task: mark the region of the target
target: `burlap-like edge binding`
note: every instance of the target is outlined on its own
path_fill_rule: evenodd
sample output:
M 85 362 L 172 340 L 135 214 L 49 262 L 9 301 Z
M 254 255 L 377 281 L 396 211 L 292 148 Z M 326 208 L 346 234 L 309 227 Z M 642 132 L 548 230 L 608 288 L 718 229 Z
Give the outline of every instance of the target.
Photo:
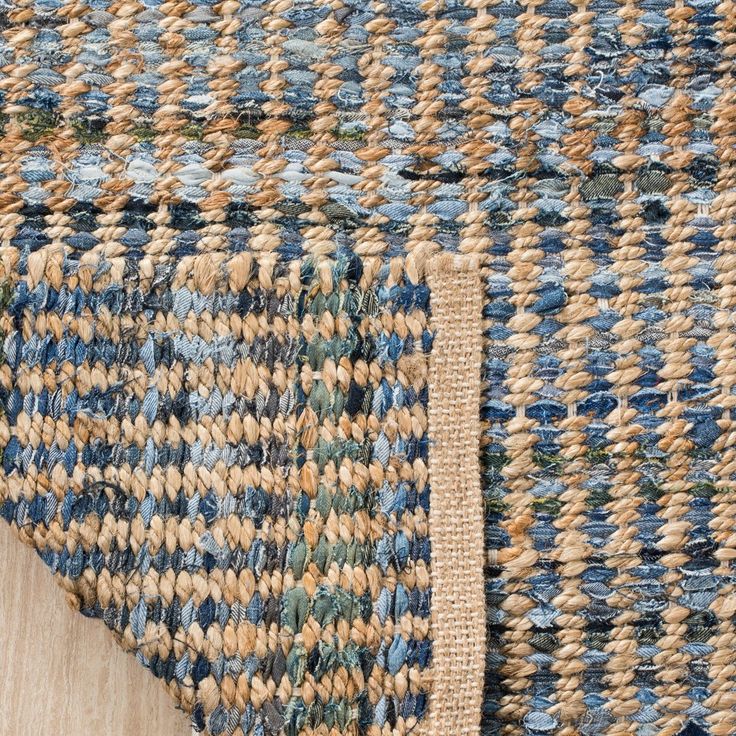
M 429 524 L 431 547 L 432 608 L 432 688 L 429 701 L 429 711 L 418 730 L 425 736 L 478 736 L 480 730 L 485 654 L 484 558 L 483 515 L 479 452 L 480 437 L 481 371 L 483 348 L 483 300 L 482 267 L 478 256 L 444 254 L 432 258 L 428 265 L 427 280 L 431 294 L 431 321 L 434 337 L 429 368 L 429 477 L 431 486 Z

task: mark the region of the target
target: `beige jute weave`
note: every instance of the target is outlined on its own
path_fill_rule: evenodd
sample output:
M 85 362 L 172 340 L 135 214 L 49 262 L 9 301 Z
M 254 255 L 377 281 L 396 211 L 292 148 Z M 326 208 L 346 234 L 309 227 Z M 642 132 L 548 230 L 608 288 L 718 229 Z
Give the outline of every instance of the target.
M 430 437 L 429 472 L 432 491 L 429 518 L 432 559 L 433 598 L 432 602 L 433 661 L 442 665 L 433 667 L 433 684 L 428 716 L 422 725 L 422 733 L 428 736 L 473 736 L 479 734 L 482 698 L 485 628 L 483 581 L 483 512 L 479 458 L 481 374 L 483 339 L 481 270 L 478 258 L 443 254 L 432 259 L 428 273 L 434 340 L 429 366 L 430 397 L 428 411 Z

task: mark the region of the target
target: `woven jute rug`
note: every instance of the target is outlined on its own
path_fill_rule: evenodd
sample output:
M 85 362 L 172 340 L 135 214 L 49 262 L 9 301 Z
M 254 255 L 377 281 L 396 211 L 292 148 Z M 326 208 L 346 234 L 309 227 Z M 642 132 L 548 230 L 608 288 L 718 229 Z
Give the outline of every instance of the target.
M 208 736 L 728 736 L 736 734 L 736 166 L 736 4 L 725 0 L 0 0 L 0 514 L 39 554 L 80 614 L 100 619 Z

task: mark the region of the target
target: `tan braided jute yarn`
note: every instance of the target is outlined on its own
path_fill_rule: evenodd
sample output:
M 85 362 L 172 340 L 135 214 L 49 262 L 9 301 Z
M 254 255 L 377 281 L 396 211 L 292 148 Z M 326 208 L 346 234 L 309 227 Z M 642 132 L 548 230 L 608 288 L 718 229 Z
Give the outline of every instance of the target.
M 731 0 L 0 0 L 0 515 L 38 552 L 80 613 L 103 621 L 120 643 L 162 682 L 199 732 L 214 736 L 729 736 L 736 733 L 736 428 L 731 412 L 736 400 L 736 7 Z

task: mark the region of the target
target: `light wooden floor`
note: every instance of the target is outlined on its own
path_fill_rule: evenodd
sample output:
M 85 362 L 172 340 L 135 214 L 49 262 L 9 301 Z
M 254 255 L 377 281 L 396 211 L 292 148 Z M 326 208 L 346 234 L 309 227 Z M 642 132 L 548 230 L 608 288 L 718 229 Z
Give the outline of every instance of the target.
M 18 541 L 9 527 L 0 520 L 0 736 L 160 736 L 191 736 L 188 717 L 175 709 L 173 701 L 158 682 L 131 656 L 120 649 L 102 622 L 85 618 L 68 607 L 62 592 L 36 553 Z

